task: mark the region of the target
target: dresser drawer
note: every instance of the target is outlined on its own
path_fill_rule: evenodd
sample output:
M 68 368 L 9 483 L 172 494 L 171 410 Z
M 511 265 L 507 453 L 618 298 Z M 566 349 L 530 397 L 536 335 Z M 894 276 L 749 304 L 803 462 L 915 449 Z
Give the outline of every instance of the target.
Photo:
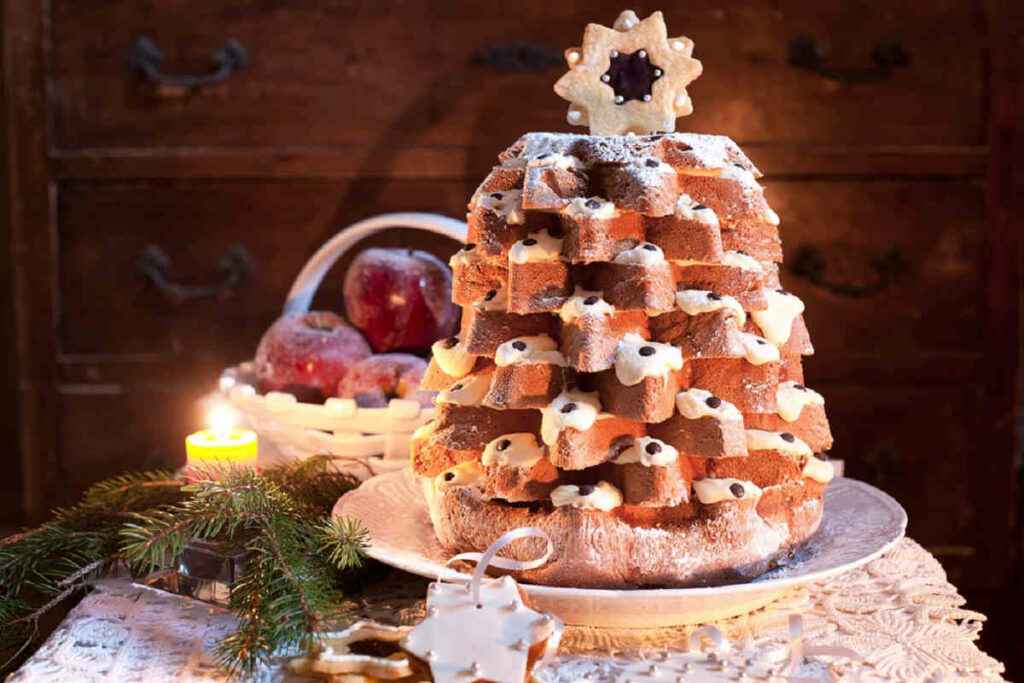
M 562 4 L 525 0 L 510 15 L 504 3 L 455 1 L 269 3 L 258 0 L 114 0 L 104 3 L 56 0 L 52 3 L 50 100 L 55 146 L 60 150 L 157 147 L 455 146 L 497 151 L 526 130 L 565 130 L 565 104 L 550 89 L 563 70 L 562 49 L 578 44 L 586 21 L 612 22 L 622 3 L 606 1 Z M 863 3 L 791 1 L 742 7 L 698 0 L 667 12 L 671 31 L 692 37 L 706 74 L 691 87 L 697 112 L 680 125 L 686 129 L 725 133 L 744 143 L 870 145 L 975 145 L 984 143 L 983 9 L 975 3 L 897 1 L 876 12 Z M 193 91 L 154 89 L 127 65 L 130 48 L 145 34 L 164 53 L 159 69 L 172 75 L 210 73 L 212 53 L 234 38 L 248 51 L 249 65 L 218 84 Z M 904 55 L 909 62 L 883 69 L 872 54 Z M 794 49 L 801 67 L 791 64 Z
M 377 180 L 342 182 L 290 182 L 66 183 L 59 190 L 59 346 L 65 366 L 87 365 L 94 370 L 93 382 L 109 381 L 109 372 L 128 363 L 191 369 L 202 367 L 206 372 L 250 357 L 265 328 L 278 316 L 293 280 L 309 257 L 341 227 L 370 215 L 391 211 L 425 210 L 454 215 L 464 214 L 469 187 L 461 181 L 409 181 Z M 250 274 L 225 292 L 225 298 L 210 297 L 175 302 L 139 270 L 138 261 L 148 248 L 157 247 L 168 258 L 163 277 L 183 285 L 203 285 L 226 280 L 218 262 L 241 245 L 253 265 Z M 392 231 L 371 240 L 374 244 L 425 248 L 447 260 L 458 244 L 434 235 L 406 229 Z M 346 259 L 326 279 L 315 304 L 342 311 L 341 278 Z

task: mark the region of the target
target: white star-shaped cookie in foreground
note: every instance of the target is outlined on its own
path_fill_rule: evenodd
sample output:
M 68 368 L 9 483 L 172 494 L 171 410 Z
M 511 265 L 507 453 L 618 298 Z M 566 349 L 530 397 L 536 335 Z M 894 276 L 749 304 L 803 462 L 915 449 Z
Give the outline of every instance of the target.
M 620 15 L 612 28 L 588 23 L 584 33 L 582 47 L 567 49 L 565 56 L 570 69 L 554 86 L 555 92 L 571 103 L 567 117 L 570 125 L 589 125 L 592 135 L 619 135 L 630 132 L 636 133 L 671 132 L 675 130 L 675 118 L 692 113 L 692 104 L 685 88 L 702 73 L 702 64 L 692 57 L 693 42 L 685 37 L 669 38 L 662 13 L 658 10 L 640 22 L 634 12 L 627 10 Z

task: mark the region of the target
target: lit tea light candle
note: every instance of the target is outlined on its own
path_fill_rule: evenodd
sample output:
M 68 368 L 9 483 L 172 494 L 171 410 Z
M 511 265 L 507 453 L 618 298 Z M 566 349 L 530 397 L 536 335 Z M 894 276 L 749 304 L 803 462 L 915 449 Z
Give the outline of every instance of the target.
M 257 435 L 254 431 L 237 427 L 237 413 L 226 404 L 217 404 L 210 409 L 207 418 L 209 428 L 193 433 L 186 438 L 186 449 L 189 466 L 230 464 L 231 465 L 256 465 L 258 452 L 258 442 Z

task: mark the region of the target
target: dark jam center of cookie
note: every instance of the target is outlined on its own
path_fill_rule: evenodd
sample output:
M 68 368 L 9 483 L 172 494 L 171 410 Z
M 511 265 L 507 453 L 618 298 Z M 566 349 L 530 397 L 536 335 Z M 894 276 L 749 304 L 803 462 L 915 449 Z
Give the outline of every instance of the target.
M 513 349 L 518 351 L 522 351 L 526 350 L 527 346 L 526 342 L 519 341 L 515 341 L 512 345 Z
M 631 100 L 637 100 L 644 101 L 645 97 L 651 95 L 652 86 L 662 73 L 661 69 L 651 63 L 646 51 L 640 50 L 632 53 L 623 53 L 613 52 L 610 58 L 610 64 L 608 70 L 601 79 L 613 88 L 617 103 L 621 104 Z
M 662 446 L 656 442 L 651 442 L 646 445 L 645 450 L 647 453 L 653 455 L 662 452 Z
M 722 299 L 721 295 L 714 292 L 710 292 L 706 295 L 709 300 L 718 301 Z
M 796 440 L 793 434 L 786 432 L 780 433 L 780 438 L 788 443 L 792 443 Z
M 599 301 L 599 297 L 591 295 L 585 298 L 583 302 L 586 305 L 594 305 Z
M 709 396 L 705 401 L 706 405 L 707 405 L 713 409 L 716 409 L 721 406 L 722 400 L 716 396 Z
M 745 489 L 741 484 L 737 483 L 730 484 L 730 492 L 737 498 L 742 498 L 745 493 Z
M 653 244 L 645 243 L 642 248 L 648 251 L 656 251 L 657 247 Z
M 588 496 L 596 491 L 596 486 L 592 485 L 581 485 L 578 489 L 579 495 L 584 496 Z
M 533 238 L 528 238 L 524 240 L 523 241 L 523 245 L 526 246 L 532 246 L 537 244 L 537 240 Z
M 445 339 L 444 344 L 443 343 L 444 348 L 450 349 L 456 346 L 459 341 L 457 337 L 450 337 Z
M 491 301 L 496 296 L 497 292 L 497 291 L 492 289 L 487 292 L 484 297 L 484 301 Z
M 507 439 L 503 439 L 496 445 L 496 450 L 503 451 L 510 447 L 511 441 Z
M 599 209 L 602 203 L 598 200 L 594 199 L 589 199 L 585 202 L 585 206 L 590 209 Z
M 454 472 L 446 472 L 444 476 L 444 480 L 449 482 L 454 480 L 456 476 Z
M 566 404 L 561 408 L 561 412 L 566 414 L 572 412 L 577 409 L 577 404 L 571 402 Z
M 656 353 L 656 349 L 651 346 L 644 346 L 639 349 L 639 355 L 644 357 L 648 357 L 652 356 Z

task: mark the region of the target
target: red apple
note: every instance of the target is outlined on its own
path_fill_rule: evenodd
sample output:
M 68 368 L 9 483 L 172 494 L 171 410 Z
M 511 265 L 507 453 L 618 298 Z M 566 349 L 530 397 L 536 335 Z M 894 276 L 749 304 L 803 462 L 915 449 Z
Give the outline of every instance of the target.
M 362 331 L 376 353 L 402 349 L 427 349 L 435 340 L 454 334 L 459 309 L 452 303 L 452 275 L 446 264 L 429 253 L 408 249 L 371 248 L 360 253 L 352 262 L 345 276 L 343 290 L 346 313 L 350 322 Z
M 390 399 L 395 397 L 416 400 L 426 407 L 432 406 L 435 392 L 421 390 L 419 386 L 427 366 L 427 362 L 415 355 L 396 353 L 373 355 L 354 364 L 338 384 L 337 393 L 338 397 L 353 398 L 360 407 L 386 407 Z
M 287 391 L 306 401 L 323 401 L 326 397 L 333 396 L 337 386 L 351 366 L 370 355 L 370 348 L 359 332 L 347 324 L 337 315 L 331 312 L 316 311 L 305 313 L 295 313 L 282 316 L 265 333 L 258 347 L 255 359 L 262 391 Z

